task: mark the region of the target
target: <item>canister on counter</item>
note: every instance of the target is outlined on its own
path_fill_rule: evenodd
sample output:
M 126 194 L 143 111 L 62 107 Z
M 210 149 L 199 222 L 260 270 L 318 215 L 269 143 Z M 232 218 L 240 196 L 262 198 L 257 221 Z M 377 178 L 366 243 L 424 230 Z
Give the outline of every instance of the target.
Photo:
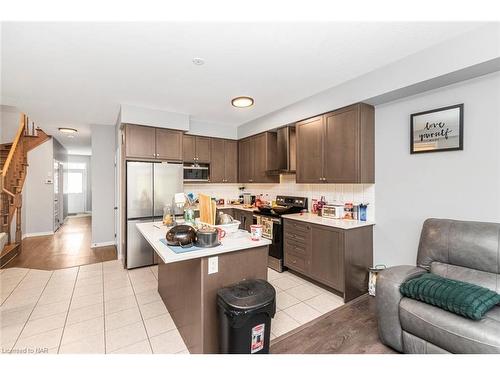
M 353 220 L 359 220 L 359 205 L 355 204 L 353 206 L 352 212 L 352 216 Z

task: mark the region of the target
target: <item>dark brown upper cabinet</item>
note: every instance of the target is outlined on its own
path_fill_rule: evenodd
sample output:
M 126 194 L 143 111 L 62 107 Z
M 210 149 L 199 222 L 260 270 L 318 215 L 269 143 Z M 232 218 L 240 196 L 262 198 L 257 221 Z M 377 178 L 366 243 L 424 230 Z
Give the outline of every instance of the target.
M 267 171 L 276 169 L 276 157 L 275 152 L 277 144 L 277 138 L 276 133 L 266 132 L 240 140 L 238 145 L 239 151 L 238 172 L 239 170 L 239 182 L 248 183 L 279 183 L 279 175 L 268 175 Z
M 158 159 L 168 160 L 182 161 L 183 147 L 182 140 L 183 134 L 181 131 L 177 131 L 173 130 L 156 128 L 156 151 Z
M 253 145 L 252 138 L 247 138 L 238 142 L 238 174 L 239 172 L 238 181 L 241 182 L 253 182 L 253 175 L 254 177 L 253 169 L 254 165 L 252 161 L 252 151 Z
M 211 140 L 211 152 L 210 175 L 210 182 L 215 183 L 233 183 L 237 182 L 237 170 L 238 148 L 237 141 L 213 138 Z
M 196 136 L 190 135 L 184 135 L 182 140 L 183 144 L 183 161 L 187 162 L 210 163 L 211 159 L 210 151 L 211 147 L 211 139 L 207 137 Z
M 374 183 L 374 108 L 366 104 L 360 103 L 296 123 L 297 143 L 297 182 L 302 183 Z
M 158 159 L 172 161 L 182 161 L 182 131 L 144 126 L 127 124 L 125 128 L 125 153 L 127 158 L 154 159 Z
M 323 182 L 323 152 L 324 142 L 323 138 L 324 126 L 324 120 L 323 116 L 318 116 L 313 118 L 296 123 L 297 148 L 296 173 L 296 178 L 297 182 L 310 183 L 319 183 Z
M 126 151 L 126 156 L 136 158 L 156 158 L 155 128 L 146 126 L 126 125 L 125 131 Z

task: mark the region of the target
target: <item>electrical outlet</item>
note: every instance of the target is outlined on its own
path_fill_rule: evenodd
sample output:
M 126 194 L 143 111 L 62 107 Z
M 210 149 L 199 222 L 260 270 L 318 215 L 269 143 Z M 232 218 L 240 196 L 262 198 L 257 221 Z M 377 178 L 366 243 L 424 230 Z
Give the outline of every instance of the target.
M 218 257 L 210 257 L 208 260 L 208 274 L 213 274 L 218 272 Z

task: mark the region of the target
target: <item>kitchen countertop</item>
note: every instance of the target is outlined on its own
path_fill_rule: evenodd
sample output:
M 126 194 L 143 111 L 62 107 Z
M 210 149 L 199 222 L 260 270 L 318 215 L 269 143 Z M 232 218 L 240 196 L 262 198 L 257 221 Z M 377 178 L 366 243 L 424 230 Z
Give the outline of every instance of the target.
M 257 208 L 255 207 L 247 208 L 242 205 L 233 205 L 229 204 L 231 205 L 223 205 L 217 206 L 217 209 L 237 209 L 250 212 L 257 210 Z
M 172 263 L 192 259 L 214 256 L 221 254 L 270 245 L 271 241 L 263 238 L 258 241 L 251 240 L 249 231 L 240 231 L 228 234 L 221 241 L 222 245 L 212 248 L 207 248 L 202 250 L 198 250 L 177 254 L 159 240 L 166 237 L 167 227 L 162 225 L 162 222 L 149 222 L 147 223 L 140 223 L 136 224 L 139 231 L 153 248 L 164 263 Z
M 219 209 L 236 209 L 251 212 L 252 212 L 258 209 L 255 207 L 247 208 L 242 205 L 238 205 L 227 204 L 223 205 L 217 205 L 216 208 Z M 197 207 L 193 209 L 196 211 L 200 209 Z
M 283 218 L 288 219 L 306 222 L 320 225 L 332 227 L 346 230 L 375 225 L 375 222 L 371 221 L 346 220 L 342 219 L 336 219 L 326 218 L 319 216 L 315 214 L 307 213 L 302 214 L 298 213 L 299 214 L 290 214 L 282 215 Z

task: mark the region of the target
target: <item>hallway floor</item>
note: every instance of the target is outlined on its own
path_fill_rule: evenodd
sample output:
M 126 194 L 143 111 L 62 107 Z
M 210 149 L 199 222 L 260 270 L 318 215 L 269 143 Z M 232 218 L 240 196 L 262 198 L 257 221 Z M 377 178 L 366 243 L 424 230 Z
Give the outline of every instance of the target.
M 57 232 L 53 235 L 25 238 L 22 242 L 22 251 L 17 257 L 7 264 L 5 268 L 18 267 L 45 270 L 53 270 L 90 264 L 117 259 L 116 246 L 108 246 L 96 248 L 91 248 L 91 216 L 78 216 L 76 217 L 68 217 L 65 222 Z

